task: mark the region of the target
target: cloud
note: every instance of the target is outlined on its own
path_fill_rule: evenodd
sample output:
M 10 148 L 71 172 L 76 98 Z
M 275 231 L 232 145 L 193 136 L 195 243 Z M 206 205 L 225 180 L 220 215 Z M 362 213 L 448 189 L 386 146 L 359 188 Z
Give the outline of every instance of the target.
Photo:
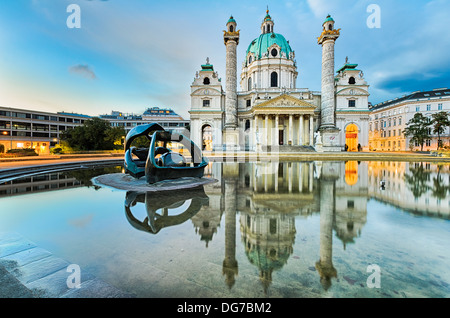
M 70 73 L 75 74 L 82 76 L 86 78 L 95 80 L 97 77 L 94 71 L 87 65 L 78 64 L 70 67 L 69 70 Z

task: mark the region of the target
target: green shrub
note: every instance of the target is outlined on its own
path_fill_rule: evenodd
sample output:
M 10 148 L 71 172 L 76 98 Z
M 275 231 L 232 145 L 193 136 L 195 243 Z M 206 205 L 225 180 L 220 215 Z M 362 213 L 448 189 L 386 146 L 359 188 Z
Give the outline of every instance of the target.
M 30 148 L 25 148 L 23 149 L 11 149 L 7 151 L 7 154 L 11 154 L 19 156 L 38 156 L 34 149 Z

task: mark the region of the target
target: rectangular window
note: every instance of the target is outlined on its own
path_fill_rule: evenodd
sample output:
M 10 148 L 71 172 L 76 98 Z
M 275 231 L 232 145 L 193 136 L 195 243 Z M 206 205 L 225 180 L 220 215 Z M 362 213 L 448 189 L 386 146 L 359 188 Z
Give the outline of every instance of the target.
M 12 115 L 12 117 L 23 118 L 31 118 L 31 114 L 27 113 L 25 113 L 13 112 Z
M 431 140 L 427 139 L 429 140 L 426 140 L 426 146 L 431 146 Z
M 401 125 L 402 123 L 402 119 L 400 116 L 398 119 L 398 124 Z
M 210 100 L 203 100 L 203 107 L 209 107 L 210 105 Z
M 356 100 L 349 100 L 348 103 L 348 107 L 355 107 L 356 105 Z
M 246 106 L 249 107 L 251 106 L 251 100 L 249 99 L 247 100 L 246 101 Z
M 431 110 L 431 106 L 429 103 L 427 106 L 427 111 L 430 111 Z
M 10 117 L 8 116 L 10 116 L 10 112 L 8 111 L 0 111 L 0 116 Z
M 420 106 L 416 106 L 416 112 L 420 112 Z
M 438 105 L 438 110 L 442 110 L 443 106 L 442 108 L 442 103 L 441 103 L 439 104 Z
M 32 117 L 34 118 L 32 119 L 41 120 L 49 120 L 49 116 L 39 115 L 34 114 Z
M 393 135 L 395 138 L 396 133 L 395 129 L 394 131 L 393 129 Z
M 389 129 L 388 133 L 388 137 L 391 137 L 391 131 Z
M 401 136 L 401 129 L 399 129 L 398 132 L 398 136 Z

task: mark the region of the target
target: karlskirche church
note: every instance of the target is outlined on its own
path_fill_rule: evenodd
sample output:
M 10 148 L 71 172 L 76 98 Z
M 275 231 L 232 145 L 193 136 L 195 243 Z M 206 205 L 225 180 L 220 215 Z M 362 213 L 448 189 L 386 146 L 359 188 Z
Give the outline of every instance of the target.
M 336 41 L 340 35 L 340 29 L 335 29 L 335 22 L 331 16 L 327 16 L 318 37 L 317 43 L 322 47 L 321 84 L 321 92 L 296 87 L 298 74 L 295 53 L 283 35 L 276 33 L 275 24 L 268 11 L 263 20 L 260 29 L 261 34 L 248 45 L 239 80 L 240 91 L 237 90 L 237 51 L 240 35 L 236 20 L 232 17 L 228 20 L 223 36 L 226 52 L 226 70 L 225 91 L 221 79 L 208 59 L 197 73 L 191 86 L 190 131 L 191 139 L 205 151 L 244 151 L 267 152 L 313 151 L 322 152 L 359 151 L 368 150 L 368 126 L 369 118 L 368 95 L 368 85 L 361 70 L 357 69 L 358 64 L 350 64 L 347 59 L 344 65 L 335 72 L 334 54 Z

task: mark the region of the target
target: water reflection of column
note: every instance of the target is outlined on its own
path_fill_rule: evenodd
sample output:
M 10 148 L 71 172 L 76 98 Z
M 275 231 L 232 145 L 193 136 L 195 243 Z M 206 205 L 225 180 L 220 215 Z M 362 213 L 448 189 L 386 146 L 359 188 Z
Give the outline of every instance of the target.
M 313 192 L 313 165 L 311 162 L 309 165 L 309 191 L 310 193 Z
M 225 258 L 223 262 L 223 275 L 225 275 L 225 281 L 229 288 L 231 289 L 235 282 L 235 277 L 238 272 L 238 264 L 236 258 L 236 207 L 236 198 L 237 178 L 226 178 L 224 184 L 224 199 L 225 205 L 224 209 L 225 213 Z
M 332 175 L 326 173 L 331 170 L 324 169 L 326 170 L 322 175 L 320 179 L 320 258 L 318 262 L 316 262 L 316 268 L 320 276 L 320 282 L 326 291 L 331 285 L 331 278 L 336 277 L 337 276 L 337 272 L 332 263 L 332 241 L 333 221 L 335 206 L 335 182 L 336 178 Z M 324 162 L 323 168 L 328 168 L 326 163 Z
M 300 162 L 299 165 L 299 193 L 302 193 L 303 191 L 303 179 L 302 175 L 303 171 L 302 166 L 303 168 L 303 163 Z
M 292 164 L 294 163 L 289 162 L 288 165 L 288 189 L 289 193 L 292 193 L 292 189 L 293 175 L 293 171 L 292 171 L 293 169 Z

